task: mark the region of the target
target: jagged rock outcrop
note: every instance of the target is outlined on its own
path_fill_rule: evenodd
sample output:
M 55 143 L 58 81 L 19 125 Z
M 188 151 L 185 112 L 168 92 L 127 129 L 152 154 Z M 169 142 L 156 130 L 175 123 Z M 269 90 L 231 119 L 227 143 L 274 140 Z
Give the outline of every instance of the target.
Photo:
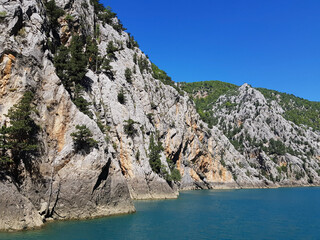
M 45 2 L 39 0 L 21 1 L 0 0 L 0 95 L 0 126 L 9 125 L 8 110 L 18 102 L 26 91 L 32 91 L 35 95 L 33 102 L 35 110 L 31 117 L 40 126 L 38 154 L 28 159 L 21 159 L 16 165 L 14 174 L 7 165 L 1 166 L 0 191 L 0 229 L 13 230 L 37 227 L 47 220 L 88 218 L 134 212 L 133 199 L 177 198 L 179 189 L 260 187 L 300 184 L 318 183 L 319 178 L 316 172 L 319 168 L 314 157 L 304 158 L 287 154 L 276 159 L 270 154 L 244 142 L 245 152 L 235 146 L 222 124 L 211 129 L 199 117 L 192 100 L 175 86 L 170 86 L 155 78 L 151 63 L 132 40 L 132 36 L 122 30 L 119 20 L 113 16 L 105 22 L 92 4 L 97 1 L 56 0 L 56 5 L 65 11 L 54 23 L 49 17 L 49 11 L 45 6 Z M 247 86 L 239 88 L 239 95 L 221 97 L 214 108 L 216 116 L 232 126 L 241 126 L 254 139 L 286 138 L 285 145 L 304 155 L 301 146 L 290 142 L 298 131 L 303 131 L 305 135 L 300 141 L 307 141 L 311 149 L 319 149 L 319 134 L 295 127 L 281 118 L 281 108 L 275 103 L 268 104 L 260 93 Z M 86 68 L 85 86 L 81 96 L 85 102 L 90 103 L 85 111 L 75 104 L 75 86 L 67 86 L 58 73 L 53 60 L 59 46 L 70 47 L 74 36 L 94 38 L 97 44 L 99 58 L 107 60 L 107 71 L 101 71 L 97 68 Z M 77 125 L 85 125 L 90 131 L 98 145 L 87 152 L 77 152 L 71 134 L 75 132 Z M 160 152 L 161 170 L 155 172 L 149 162 L 152 138 L 162 147 Z M 180 181 L 167 178 L 173 171 L 172 165 L 179 170 L 182 177 Z M 224 104 L 239 105 L 239 112 L 233 112 Z M 258 101 L 259 118 L 254 117 L 257 109 L 250 109 Z M 277 171 L 277 167 L 287 167 L 287 173 Z M 296 181 L 294 173 L 301 171 L 302 177 Z M 265 125 L 267 118 L 271 118 L 269 125 Z M 270 132 L 270 125 L 275 131 Z M 93 60 L 89 56 L 88 63 Z M 293 129 L 291 135 L 286 134 Z
M 217 118 L 219 127 L 229 138 L 246 159 L 250 166 L 258 170 L 259 177 L 265 179 L 269 183 L 283 186 L 319 184 L 320 179 L 319 175 L 320 171 L 319 161 L 320 133 L 304 126 L 298 126 L 283 117 L 284 110 L 275 100 L 268 101 L 261 92 L 245 84 L 235 92 L 220 97 L 213 107 L 214 117 Z

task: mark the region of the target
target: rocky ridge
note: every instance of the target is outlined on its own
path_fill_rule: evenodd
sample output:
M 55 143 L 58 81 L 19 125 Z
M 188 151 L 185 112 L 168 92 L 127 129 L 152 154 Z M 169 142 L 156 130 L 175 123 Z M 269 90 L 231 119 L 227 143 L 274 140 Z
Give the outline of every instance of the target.
M 304 125 L 297 125 L 290 121 L 284 118 L 285 111 L 276 100 L 268 99 L 258 90 L 253 88 L 249 84 L 245 84 L 236 90 L 229 90 L 226 94 L 219 97 L 217 101 L 212 104 L 213 117 L 216 122 L 216 126 L 225 134 L 232 144 L 246 160 L 246 164 L 239 165 L 243 169 L 249 169 L 248 167 L 255 169 L 255 173 L 248 171 L 245 173 L 249 176 L 252 174 L 260 179 L 264 180 L 266 185 L 273 186 L 318 185 L 319 183 L 319 154 L 320 135 L 318 131 Z
M 132 37 L 122 29 L 119 20 L 114 17 L 107 23 L 98 17 L 94 1 L 66 0 L 57 0 L 56 5 L 65 11 L 58 19 L 58 27 L 54 29 L 44 2 L 39 0 L 21 1 L 0 0 L 0 126 L 8 124 L 7 112 L 20 101 L 25 92 L 32 91 L 35 95 L 33 102 L 35 110 L 31 117 L 40 126 L 38 155 L 28 159 L 21 159 L 15 166 L 15 174 L 6 166 L 1 166 L 0 183 L 0 229 L 11 231 L 39 227 L 46 221 L 57 219 L 80 219 L 134 212 L 133 199 L 177 198 L 179 189 L 266 187 L 270 186 L 318 184 L 319 154 L 317 150 L 308 159 L 303 158 L 305 152 L 300 145 L 290 141 L 300 130 L 306 135 L 299 140 L 308 142 L 308 149 L 312 149 L 319 149 L 319 134 L 291 124 L 281 118 L 281 107 L 274 103 L 270 106 L 259 92 L 244 84 L 238 91 L 239 95 L 220 97 L 214 109 L 217 118 L 222 119 L 229 125 L 226 129 L 222 123 L 210 129 L 200 118 L 192 100 L 175 86 L 166 85 L 154 75 L 151 62 L 137 46 L 132 46 Z M 86 82 L 90 83 L 81 96 L 89 103 L 87 114 L 74 104 L 74 95 L 58 75 L 54 60 L 58 46 L 70 46 L 74 35 L 96 38 L 99 55 L 110 60 L 111 71 L 104 72 L 88 68 L 85 75 Z M 234 126 L 243 126 L 237 136 L 246 131 L 251 138 L 262 139 L 287 139 L 285 143 L 296 155 L 286 154 L 276 158 L 244 141 L 244 150 L 239 148 L 228 134 Z M 75 132 L 77 125 L 85 125 L 92 133 L 97 145 L 87 153 L 75 151 L 75 144 L 71 134 Z M 150 164 L 152 138 L 162 146 L 159 156 L 162 171 L 155 171 Z M 173 180 L 165 177 L 178 168 L 182 180 Z M 237 113 L 230 111 L 229 104 L 241 106 Z M 110 42 L 116 47 L 111 56 L 108 50 Z M 256 111 L 255 107 L 260 110 L 259 117 L 250 120 Z M 301 172 L 301 178 L 296 179 L 296 172 Z M 266 118 L 271 118 L 269 125 L 265 125 Z M 131 134 L 126 130 L 130 122 Z M 281 132 L 277 134 L 271 128 Z M 249 103 L 241 105 L 243 101 Z

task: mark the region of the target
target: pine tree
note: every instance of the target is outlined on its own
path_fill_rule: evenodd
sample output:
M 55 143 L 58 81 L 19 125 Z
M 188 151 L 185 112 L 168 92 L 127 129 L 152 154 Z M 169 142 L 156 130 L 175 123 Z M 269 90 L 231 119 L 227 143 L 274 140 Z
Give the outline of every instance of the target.
M 118 98 L 119 103 L 124 104 L 126 103 L 126 98 L 124 92 L 124 91 L 122 88 L 118 94 L 117 98 Z
M 93 135 L 89 129 L 84 125 L 78 125 L 76 126 L 77 132 L 72 133 L 71 135 L 74 141 L 75 145 L 75 150 L 78 152 L 83 151 L 86 153 L 88 153 L 91 149 L 92 148 L 96 148 L 98 143 L 97 141 L 92 138 Z
M 49 17 L 50 23 L 51 28 L 55 28 L 59 25 L 58 20 L 58 18 L 64 15 L 64 10 L 58 7 L 56 4 L 55 0 L 50 0 L 52 1 L 47 1 L 43 4 L 45 5 L 48 17 Z
M 75 88 L 75 91 L 73 101 L 74 103 L 80 111 L 87 115 L 91 118 L 93 117 L 93 115 L 91 111 L 89 109 L 89 105 L 90 107 L 91 103 L 87 101 L 87 100 L 83 98 L 82 94 L 83 90 L 83 87 L 79 84 L 77 84 Z
M 56 69 L 56 73 L 57 75 L 60 79 L 68 92 L 70 92 L 71 91 L 72 83 L 69 79 L 68 72 L 69 62 L 70 56 L 70 52 L 68 48 L 62 45 L 58 48 L 57 52 L 54 57 L 54 65 Z
M 87 41 L 86 52 L 86 56 L 88 60 L 88 65 L 91 70 L 95 72 L 97 72 L 100 68 L 101 62 L 101 58 L 99 52 L 98 46 L 96 40 L 91 38 L 92 37 L 88 37 L 86 43 Z
M 153 132 L 150 137 L 149 150 L 149 163 L 151 167 L 154 172 L 159 173 L 161 172 L 162 166 L 160 158 L 160 154 L 163 149 L 162 145 L 160 141 L 155 142 L 154 136 Z
M 128 136 L 132 137 L 137 133 L 137 129 L 135 129 L 134 124 L 138 123 L 136 122 L 130 118 L 124 122 L 128 123 L 124 125 L 124 131 Z
M 14 160 L 18 160 L 21 159 L 25 160 L 28 156 L 28 155 L 33 153 L 38 149 L 37 142 L 37 135 L 39 128 L 34 121 L 30 116 L 34 109 L 31 105 L 34 96 L 32 92 L 26 92 L 18 104 L 14 105 L 8 112 L 7 116 L 10 120 L 10 127 L 2 127 L 1 134 L 2 135 L 1 140 L 2 149 L 4 152 L 4 148 L 11 150 L 11 154 Z
M 0 165 L 4 163 L 6 163 L 10 161 L 11 160 L 8 154 L 8 150 L 10 149 L 10 145 L 8 141 L 8 130 L 6 126 L 2 126 L 0 129 Z
M 125 77 L 127 81 L 127 82 L 131 84 L 132 82 L 132 72 L 130 68 L 126 68 L 125 71 Z
M 74 35 L 72 38 L 70 45 L 70 51 L 71 57 L 69 63 L 68 71 L 68 75 L 69 81 L 74 83 L 83 85 L 83 79 L 87 71 L 87 59 L 83 51 L 84 49 L 84 44 L 82 40 L 78 35 Z

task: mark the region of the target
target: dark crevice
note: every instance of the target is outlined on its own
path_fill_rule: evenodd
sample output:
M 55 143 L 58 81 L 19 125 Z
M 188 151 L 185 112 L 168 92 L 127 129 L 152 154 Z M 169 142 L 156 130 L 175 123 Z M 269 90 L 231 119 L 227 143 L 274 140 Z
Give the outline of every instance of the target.
M 178 150 L 177 151 L 177 152 L 173 155 L 172 160 L 175 165 L 176 163 L 179 159 L 182 149 L 183 145 L 183 143 L 181 143 Z
M 23 13 L 21 8 L 19 7 L 15 10 L 14 17 L 14 18 L 18 18 L 15 24 L 11 30 L 11 35 L 15 35 L 16 36 L 21 28 L 23 27 Z
M 106 180 L 109 174 L 109 171 L 111 163 L 111 158 L 109 158 L 107 164 L 103 167 L 101 172 L 98 178 L 96 183 L 93 188 L 92 193 L 99 187 L 102 181 Z

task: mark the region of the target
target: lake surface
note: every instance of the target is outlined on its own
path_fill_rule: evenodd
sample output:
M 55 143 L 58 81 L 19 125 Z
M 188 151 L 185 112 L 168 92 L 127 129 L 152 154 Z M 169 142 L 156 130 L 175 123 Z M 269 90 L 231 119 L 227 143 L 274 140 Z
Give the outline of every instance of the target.
M 65 240 L 136 239 L 176 239 L 243 239 L 247 240 L 266 239 L 320 239 L 320 188 L 282 188 L 278 189 L 223 190 L 210 190 L 182 192 L 178 200 L 146 201 L 139 201 L 135 203 L 137 214 L 120 216 L 84 221 L 55 222 L 47 225 L 42 230 L 14 233 L 0 233 L 0 239 L 13 240 L 30 240 L 37 239 L 54 240 Z

